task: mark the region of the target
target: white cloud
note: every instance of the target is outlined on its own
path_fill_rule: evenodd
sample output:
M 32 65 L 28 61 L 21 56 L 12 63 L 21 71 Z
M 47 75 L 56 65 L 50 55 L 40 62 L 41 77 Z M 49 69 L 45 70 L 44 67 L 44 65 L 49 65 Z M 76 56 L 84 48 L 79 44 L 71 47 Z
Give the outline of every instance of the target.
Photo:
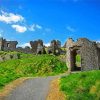
M 25 48 L 27 46 L 31 47 L 30 44 L 31 43 L 25 43 L 17 46 L 20 47 Z
M 70 26 L 67 26 L 67 30 L 71 32 L 76 32 L 76 29 Z
M 50 43 L 44 43 L 44 45 L 48 47 L 49 45 L 50 47 Z
M 13 27 L 17 32 L 22 33 L 28 30 L 27 29 L 25 26 L 16 25 L 12 25 L 12 29 Z
M 97 41 L 96 42 L 96 43 L 100 43 L 100 40 L 99 40 Z
M 37 24 L 32 24 L 28 29 L 31 31 L 36 31 L 38 29 L 42 29 L 42 26 L 41 26 Z
M 34 24 L 30 26 L 29 29 L 31 31 L 35 31 L 35 24 Z
M 21 15 L 10 13 L 6 13 L 8 12 L 1 11 L 0 20 L 0 21 L 4 22 L 8 24 L 19 22 L 24 20 L 24 19 Z
M 41 26 L 37 24 L 36 25 L 37 30 L 38 29 L 42 29 L 42 26 Z

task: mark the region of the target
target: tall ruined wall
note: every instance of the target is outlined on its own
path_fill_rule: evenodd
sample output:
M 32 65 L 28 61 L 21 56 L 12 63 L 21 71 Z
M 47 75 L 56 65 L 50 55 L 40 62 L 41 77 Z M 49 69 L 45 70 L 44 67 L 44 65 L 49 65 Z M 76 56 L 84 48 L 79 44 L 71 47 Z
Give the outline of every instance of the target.
M 56 55 L 59 55 L 61 52 L 61 42 L 58 40 L 52 40 L 50 44 L 50 48 L 49 46 L 48 51 L 49 54 L 52 53 Z
M 4 40 L 4 51 L 10 51 L 8 50 L 13 51 L 17 50 L 16 49 L 16 45 L 19 43 L 16 41 L 8 41 Z
M 35 41 L 30 41 L 30 44 L 32 48 L 31 51 L 32 49 L 32 53 L 37 54 L 39 54 L 40 52 L 40 54 L 45 52 L 44 45 L 43 46 L 43 41 L 42 40 L 39 40 Z
M 0 50 L 3 50 L 3 38 L 0 38 Z
M 81 57 L 81 70 L 84 71 L 88 70 L 99 69 L 99 67 L 98 54 L 97 47 L 96 43 L 92 42 L 87 39 L 81 39 L 77 42 L 81 45 L 80 51 Z
M 73 66 L 72 64 L 73 60 L 73 55 L 71 53 L 71 49 L 69 48 L 73 47 L 74 42 L 72 38 L 69 38 L 66 43 L 66 50 L 67 48 L 66 57 L 66 62 L 68 69 L 68 71 L 71 71 Z
M 100 70 L 100 48 L 98 48 L 98 62 L 99 64 L 98 65 Z
M 85 38 L 81 38 L 76 41 L 78 42 L 74 42 L 71 38 L 69 39 L 68 40 L 66 44 L 67 51 L 66 55 L 67 55 L 66 61 L 67 59 L 67 65 L 69 69 L 69 71 L 73 70 L 75 66 L 75 59 L 76 53 L 75 55 L 76 51 L 77 50 L 81 51 L 80 52 L 81 58 L 81 70 L 83 71 L 90 70 L 94 70 L 92 69 L 96 70 L 100 69 L 100 49 L 97 45 L 96 42 L 89 41 L 89 40 Z M 74 50 L 75 52 L 75 53 L 73 52 Z

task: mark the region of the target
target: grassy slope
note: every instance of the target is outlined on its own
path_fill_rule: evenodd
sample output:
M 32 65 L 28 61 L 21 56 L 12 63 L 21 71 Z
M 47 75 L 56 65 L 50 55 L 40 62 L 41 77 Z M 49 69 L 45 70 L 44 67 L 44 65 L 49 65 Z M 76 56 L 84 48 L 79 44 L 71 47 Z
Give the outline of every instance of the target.
M 80 73 L 72 74 L 68 76 L 64 77 L 61 78 L 60 87 L 61 85 L 61 90 L 65 93 L 66 97 L 67 100 L 100 100 L 100 71 L 90 71 L 88 72 L 84 72 Z
M 55 57 L 57 56 L 49 55 L 36 55 L 26 54 L 20 53 L 21 55 L 21 59 L 11 60 L 6 61 L 4 62 L 0 62 L 0 88 L 4 87 L 5 85 L 11 81 L 16 79 L 20 77 L 24 77 L 39 76 L 43 76 L 54 75 L 65 72 L 67 69 L 66 65 L 65 63 L 58 60 L 59 59 Z

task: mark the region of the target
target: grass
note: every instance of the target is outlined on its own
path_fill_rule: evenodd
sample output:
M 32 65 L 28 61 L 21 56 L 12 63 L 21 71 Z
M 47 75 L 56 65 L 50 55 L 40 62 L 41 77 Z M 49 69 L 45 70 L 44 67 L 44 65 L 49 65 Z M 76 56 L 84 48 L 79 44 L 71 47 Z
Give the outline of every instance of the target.
M 60 81 L 60 87 L 61 91 L 63 91 L 66 96 L 66 100 L 100 100 L 100 71 L 87 71 L 89 72 L 84 72 L 80 73 L 72 74 L 68 76 L 62 77 Z
M 76 56 L 76 62 L 81 62 L 81 57 L 78 53 Z
M 40 76 L 44 76 L 55 75 L 66 72 L 67 70 L 66 64 L 65 63 L 60 61 L 56 56 L 50 55 L 35 55 L 29 54 L 19 53 L 20 55 L 20 59 L 14 59 L 2 62 L 0 62 L 0 89 L 2 89 L 5 85 L 14 80 L 21 77 L 27 77 Z M 8 53 L 6 52 L 0 52 L 0 56 L 2 53 L 2 55 Z M 15 52 L 8 52 L 11 53 L 17 53 Z

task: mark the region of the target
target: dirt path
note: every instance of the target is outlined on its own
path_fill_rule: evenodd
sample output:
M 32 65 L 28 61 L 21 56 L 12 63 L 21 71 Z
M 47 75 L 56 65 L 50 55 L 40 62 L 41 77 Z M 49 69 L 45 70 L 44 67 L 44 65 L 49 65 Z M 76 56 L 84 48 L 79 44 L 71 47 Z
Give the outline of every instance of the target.
M 67 75 L 65 74 L 61 74 L 63 75 L 55 76 L 51 76 L 43 78 L 35 78 L 31 79 L 33 78 L 27 80 L 13 90 L 12 90 L 8 96 L 6 96 L 4 100 L 46 100 L 48 95 L 48 93 L 50 89 L 50 84 L 52 81 L 53 80 L 61 77 L 62 76 Z
M 59 78 L 57 78 L 53 80 L 50 85 L 50 89 L 47 97 L 47 100 L 65 100 L 65 96 L 63 92 L 61 91 L 60 90 L 60 82 Z
M 58 78 L 56 77 L 49 77 L 45 78 L 41 78 L 29 79 L 27 80 L 18 87 L 11 92 L 5 99 L 6 100 L 46 100 L 49 89 L 50 83 L 53 79 Z

